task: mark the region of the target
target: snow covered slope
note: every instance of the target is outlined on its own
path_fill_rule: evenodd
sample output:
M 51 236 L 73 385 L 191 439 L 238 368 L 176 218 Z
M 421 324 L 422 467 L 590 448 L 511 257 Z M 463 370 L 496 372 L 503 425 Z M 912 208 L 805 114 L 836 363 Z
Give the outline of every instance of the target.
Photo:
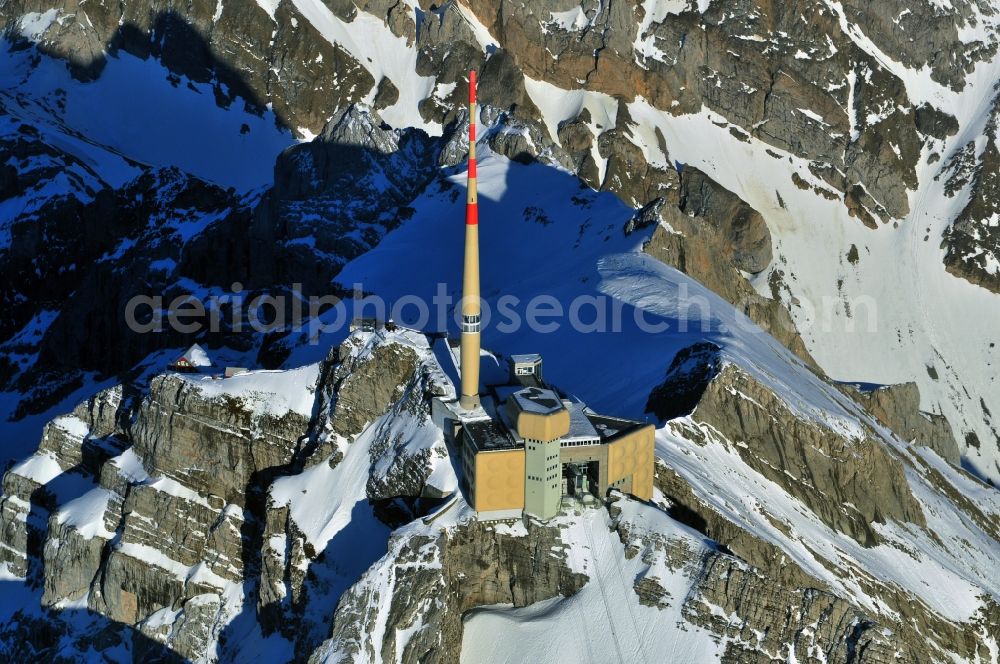
M 61 61 L 23 51 L 12 52 L 4 48 L 0 56 L 0 98 L 7 113 L 43 129 L 46 140 L 80 159 L 112 187 L 118 187 L 139 173 L 134 165 L 175 166 L 198 177 L 227 187 L 248 190 L 272 183 L 274 158 L 280 151 L 295 141 L 289 131 L 279 126 L 273 112 L 256 115 L 235 104 L 227 109 L 220 108 L 210 86 L 180 79 L 155 59 L 143 60 L 124 52 L 109 58 L 99 79 L 86 84 L 75 80 Z
M 809 173 L 806 164 L 754 141 L 744 143 L 715 128 L 712 113 L 674 118 L 647 110 L 643 118 L 663 130 L 672 158 L 697 166 L 740 195 L 764 215 L 774 238 L 777 260 L 767 272 L 756 277 L 761 291 L 765 291 L 772 272 L 780 272 L 788 291 L 784 298 L 810 351 L 827 373 L 836 379 L 886 384 L 913 380 L 919 383 L 924 411 L 944 413 L 965 442 L 964 456 L 970 468 L 988 478 L 1000 478 L 996 423 L 992 412 L 998 412 L 997 349 L 992 331 L 1000 324 L 1000 302 L 996 295 L 946 272 L 941 237 L 964 203 L 962 194 L 952 199 L 943 194 L 944 178 L 938 179 L 939 167 L 925 165 L 920 172 L 920 188 L 911 195 L 913 211 L 904 219 L 873 231 L 860 226 L 836 201 L 828 201 L 794 185 L 791 174 L 821 186 Z M 961 139 L 979 131 L 980 116 L 944 149 L 946 157 L 964 144 Z M 954 102 L 956 110 L 970 103 L 963 98 Z
M 573 597 L 547 600 L 519 608 L 495 606 L 475 610 L 466 620 L 461 662 L 479 663 L 512 661 L 520 657 L 537 657 L 545 661 L 601 661 L 605 662 L 710 661 L 719 658 L 726 648 L 710 630 L 685 620 L 682 602 L 674 602 L 665 607 L 642 604 L 632 588 L 634 578 L 654 577 L 670 597 L 680 598 L 691 592 L 693 567 L 671 559 L 664 553 L 659 556 L 626 558 L 625 547 L 632 543 L 621 540 L 605 510 L 587 510 L 560 519 L 556 524 L 564 530 L 564 538 L 573 544 L 568 561 L 573 570 L 586 575 L 591 580 Z M 654 507 L 628 502 L 624 521 L 636 521 L 640 527 L 689 551 L 692 558 L 712 554 L 701 535 L 679 524 Z M 595 634 L 603 634 L 605 638 L 593 639 Z

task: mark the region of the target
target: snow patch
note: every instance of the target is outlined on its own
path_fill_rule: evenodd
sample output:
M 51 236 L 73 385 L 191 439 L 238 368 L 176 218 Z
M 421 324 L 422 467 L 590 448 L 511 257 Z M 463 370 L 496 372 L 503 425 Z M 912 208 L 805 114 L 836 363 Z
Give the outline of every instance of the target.
M 140 171 L 126 159 L 153 166 L 175 166 L 194 175 L 227 187 L 248 190 L 272 183 L 275 156 L 295 140 L 287 130 L 277 128 L 275 115 L 268 111 L 259 116 L 242 111 L 243 102 L 235 102 L 228 110 L 218 107 L 210 85 L 186 81 L 175 86 L 170 83 L 171 73 L 153 58 L 142 60 L 123 51 L 106 56 L 107 63 L 98 79 L 84 84 L 74 79 L 63 61 L 42 55 L 36 66 L 31 60 L 32 51 L 0 52 L 0 92 L 4 97 L 5 110 L 45 130 L 44 140 L 75 156 L 116 188 L 137 176 Z
M 79 535 L 88 540 L 98 536 L 104 539 L 112 539 L 115 533 L 105 528 L 104 517 L 109 500 L 114 496 L 113 492 L 101 487 L 97 487 L 61 507 L 56 515 L 57 522 L 62 525 L 67 525 L 76 529 Z
M 279 417 L 291 412 L 311 418 L 315 401 L 315 387 L 319 372 L 319 363 L 288 370 L 257 370 L 223 379 L 217 377 L 177 374 L 181 379 L 197 387 L 205 398 L 218 398 L 226 396 L 239 399 L 257 415 L 266 414 Z
M 397 102 L 380 112 L 381 118 L 396 128 L 415 127 L 423 129 L 432 136 L 440 136 L 443 129 L 438 123 L 427 123 L 419 113 L 418 104 L 432 94 L 436 82 L 434 77 L 416 75 L 417 50 L 407 43 L 406 38 L 394 36 L 388 26 L 380 19 L 360 9 L 352 22 L 347 23 L 338 17 L 320 0 L 291 0 L 299 12 L 332 44 L 340 46 L 354 57 L 372 76 L 376 82 L 388 78 L 398 90 L 399 96 Z M 374 98 L 374 88 L 366 100 L 369 104 Z
M 40 13 L 38 12 L 29 12 L 25 14 L 19 19 L 18 24 L 19 31 L 22 36 L 33 41 L 40 41 L 43 36 L 48 30 L 58 19 L 61 13 L 59 9 L 53 8 Z

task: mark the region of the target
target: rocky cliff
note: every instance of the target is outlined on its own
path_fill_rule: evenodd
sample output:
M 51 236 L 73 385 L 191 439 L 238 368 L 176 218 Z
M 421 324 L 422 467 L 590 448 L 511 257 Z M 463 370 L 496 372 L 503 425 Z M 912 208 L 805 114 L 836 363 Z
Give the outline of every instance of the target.
M 946 194 L 953 197 L 962 183 L 971 185 L 971 196 L 948 229 L 941 244 L 946 250 L 944 262 L 950 272 L 994 292 L 1000 292 L 1000 266 L 997 254 L 998 240 L 996 236 L 998 227 L 997 204 L 1000 184 L 996 175 L 1000 160 L 997 144 L 997 121 L 998 109 L 995 100 L 985 130 L 987 139 L 981 147 L 974 141 L 967 144 L 949 162 L 943 174 L 947 176 Z
M 757 368 L 732 364 L 718 347 L 702 345 L 678 355 L 663 384 L 651 395 L 650 408 L 662 408 L 666 391 L 681 396 L 674 411 L 658 413 L 671 419 L 666 428 L 672 432 L 657 471 L 657 486 L 671 502 L 670 515 L 724 545 L 724 549 L 789 584 L 824 589 L 836 588 L 847 573 L 836 559 L 801 537 L 819 523 L 852 539 L 861 548 L 875 550 L 907 545 L 911 537 L 937 539 L 948 529 L 935 518 L 926 491 L 952 493 L 947 484 L 965 482 L 962 472 L 951 468 L 949 481 L 935 469 L 947 468 L 939 456 L 916 453 L 907 443 L 932 446 L 931 434 L 943 434 L 940 423 L 914 410 L 918 398 L 912 385 L 886 388 L 857 397 L 870 411 L 862 411 L 857 404 L 835 398 L 820 411 L 806 406 L 802 400 L 779 398 L 773 388 L 774 377 L 759 373 Z M 924 602 L 899 604 L 901 582 L 893 571 L 886 577 L 872 576 L 862 583 L 866 593 L 880 597 L 913 624 L 921 626 L 915 634 L 904 624 L 893 630 L 911 649 L 903 658 L 930 659 L 942 643 L 933 644 L 916 634 L 928 629 L 951 634 L 948 640 L 972 659 L 980 646 L 958 634 L 990 628 L 997 603 L 989 601 L 973 622 L 979 627 L 950 628 L 940 612 Z M 799 507 L 789 510 L 775 503 L 761 502 L 754 505 L 771 536 L 760 537 L 752 519 L 732 519 L 733 500 L 746 500 L 746 488 L 761 482 L 780 487 Z M 741 490 L 722 489 L 717 480 L 707 480 L 701 471 L 703 464 L 730 466 L 729 481 L 739 483 Z M 781 541 L 800 541 L 810 553 L 803 558 L 776 553 Z M 1000 534 L 994 517 L 972 516 L 990 539 Z M 831 579 L 808 569 L 818 557 L 835 574 Z M 793 514 L 806 505 L 815 523 L 809 527 Z M 807 386 L 800 384 L 798 394 L 805 395 Z M 936 438 L 946 450 L 948 440 Z M 722 457 L 738 461 L 734 467 Z
M 49 424 L 36 454 L 6 472 L 1 511 L 5 567 L 37 587 L 36 608 L 26 604 L 10 623 L 31 629 L 30 647 L 47 656 L 78 657 L 89 648 L 201 661 L 228 661 L 263 652 L 300 661 L 441 661 L 486 657 L 482 637 L 508 622 L 558 631 L 575 622 L 586 630 L 612 629 L 615 638 L 589 645 L 610 657 L 648 658 L 671 641 L 734 662 L 806 652 L 827 661 L 925 661 L 949 652 L 966 659 L 988 658 L 989 635 L 999 616 L 989 570 L 971 571 L 947 547 L 958 543 L 973 560 L 987 554 L 1000 536 L 995 496 L 976 507 L 963 496 L 972 480 L 916 454 L 879 422 L 895 417 L 882 400 L 877 420 L 829 385 L 828 396 L 847 410 L 823 415 L 776 392 L 772 384 L 719 355 L 719 347 L 696 347 L 672 367 L 665 386 L 688 406 L 672 413 L 659 445 L 655 501 L 646 504 L 615 494 L 609 504 L 572 504 L 553 522 L 479 523 L 460 495 L 448 447 L 429 418 L 431 397 L 455 395 L 447 364 L 423 335 L 408 331 L 352 334 L 321 363 L 290 371 L 256 372 L 226 379 L 167 375 L 155 378 L 141 394 L 122 388 L 109 389 Z M 898 576 L 904 568 L 884 568 L 900 546 L 924 566 L 943 559 L 982 595 L 976 614 L 956 614 Z M 705 471 L 720 479 L 735 473 L 754 509 L 734 514 L 728 493 L 706 494 Z M 99 647 L 66 621 L 70 607 L 105 620 Z M 25 634 L 5 632 L 1 643 L 9 653 L 25 648 Z M 546 646 L 564 654 L 578 647 L 557 640 Z
M 275 615 L 273 584 L 286 576 L 270 551 L 277 533 L 286 533 L 278 554 L 285 560 L 308 561 L 319 554 L 312 545 L 293 547 L 299 530 L 286 506 L 270 504 L 260 496 L 277 477 L 292 475 L 316 463 L 332 469 L 347 451 L 326 437 L 356 436 L 376 426 L 392 407 L 400 424 L 427 417 L 427 395 L 442 391 L 440 372 L 416 359 L 428 352 L 420 334 L 389 342 L 370 335 L 349 338 L 326 362 L 289 372 L 248 374 L 226 379 L 169 375 L 155 378 L 142 398 L 123 399 L 122 387 L 104 392 L 49 425 L 37 453 L 5 474 L 2 510 L 3 560 L 9 570 L 42 587 L 41 605 L 59 610 L 71 605 L 85 607 L 119 625 L 112 641 L 138 652 L 140 637 L 189 659 L 214 659 L 227 640 L 227 624 L 259 602 L 262 616 Z M 367 480 L 373 505 L 385 498 L 439 498 L 451 490 L 447 476 L 433 470 L 447 461 L 438 440 L 403 436 L 406 428 L 394 436 L 382 435 L 364 456 L 372 470 L 360 478 L 362 494 Z M 51 654 L 87 650 L 80 634 L 69 647 L 40 637 L 33 647 Z M 292 592 L 313 590 L 313 584 L 301 575 Z M 259 600 L 245 593 L 259 584 Z
M 926 413 L 920 410 L 920 395 L 918 387 L 913 382 L 898 385 L 878 386 L 873 389 L 855 389 L 850 385 L 851 394 L 861 402 L 870 413 L 899 436 L 903 440 L 926 446 L 934 450 L 953 465 L 960 465 L 959 447 L 952 430 L 946 419 L 939 415 Z

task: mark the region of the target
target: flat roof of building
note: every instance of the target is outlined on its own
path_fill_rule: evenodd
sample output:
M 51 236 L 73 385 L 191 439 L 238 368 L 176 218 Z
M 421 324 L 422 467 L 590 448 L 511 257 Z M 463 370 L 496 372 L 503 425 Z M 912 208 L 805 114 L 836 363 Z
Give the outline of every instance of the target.
M 535 414 L 546 415 L 561 411 L 564 407 L 560 398 L 553 390 L 546 388 L 531 386 L 519 390 L 513 393 L 512 397 L 521 411 Z
M 585 406 L 582 402 L 566 400 L 562 402 L 569 412 L 570 416 L 570 427 L 568 433 L 562 438 L 566 440 L 599 439 L 600 435 L 590 420 Z
M 494 419 L 483 419 L 464 423 L 463 429 L 477 451 L 484 452 L 513 449 L 517 447 L 516 441 L 504 424 Z
M 647 425 L 646 422 L 594 413 L 583 402 L 573 399 L 563 399 L 551 388 L 523 387 L 516 385 L 490 385 L 488 393 L 482 395 L 482 406 L 474 412 L 462 412 L 461 420 L 476 451 L 498 451 L 522 447 L 524 442 L 517 433 L 515 423 L 511 421 L 503 404 L 511 398 L 515 399 L 522 411 L 534 413 L 549 414 L 564 408 L 569 412 L 570 422 L 569 432 L 560 439 L 569 441 L 594 440 L 596 444 L 605 444 Z
M 516 379 L 521 386 L 524 387 L 545 388 L 545 383 L 539 379 L 539 377 L 535 374 L 528 374 L 526 375 L 519 375 L 515 376 Z
M 603 442 L 608 442 L 628 433 L 630 433 L 648 424 L 645 422 L 609 416 L 588 412 L 587 417 L 600 436 Z
M 513 384 L 499 385 L 492 385 L 488 387 L 491 397 L 496 399 L 496 402 L 501 405 L 508 400 L 513 393 L 523 388 L 522 386 L 512 383 Z
M 510 356 L 510 360 L 516 363 L 531 363 L 541 361 L 542 358 L 540 354 L 536 353 L 532 353 L 528 354 L 515 354 Z
M 461 407 L 460 399 L 443 400 L 442 403 L 459 421 L 463 422 L 486 419 L 492 416 L 486 407 L 488 405 L 484 399 L 482 404 L 471 410 L 467 410 Z

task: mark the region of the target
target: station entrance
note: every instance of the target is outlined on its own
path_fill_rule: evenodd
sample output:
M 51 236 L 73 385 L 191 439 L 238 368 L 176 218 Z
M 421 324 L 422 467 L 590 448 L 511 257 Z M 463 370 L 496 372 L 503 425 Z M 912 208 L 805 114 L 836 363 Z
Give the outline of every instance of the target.
M 562 463 L 563 470 L 562 477 L 562 492 L 564 497 L 569 498 L 583 499 L 589 496 L 599 497 L 599 464 L 596 460 L 588 462 Z

